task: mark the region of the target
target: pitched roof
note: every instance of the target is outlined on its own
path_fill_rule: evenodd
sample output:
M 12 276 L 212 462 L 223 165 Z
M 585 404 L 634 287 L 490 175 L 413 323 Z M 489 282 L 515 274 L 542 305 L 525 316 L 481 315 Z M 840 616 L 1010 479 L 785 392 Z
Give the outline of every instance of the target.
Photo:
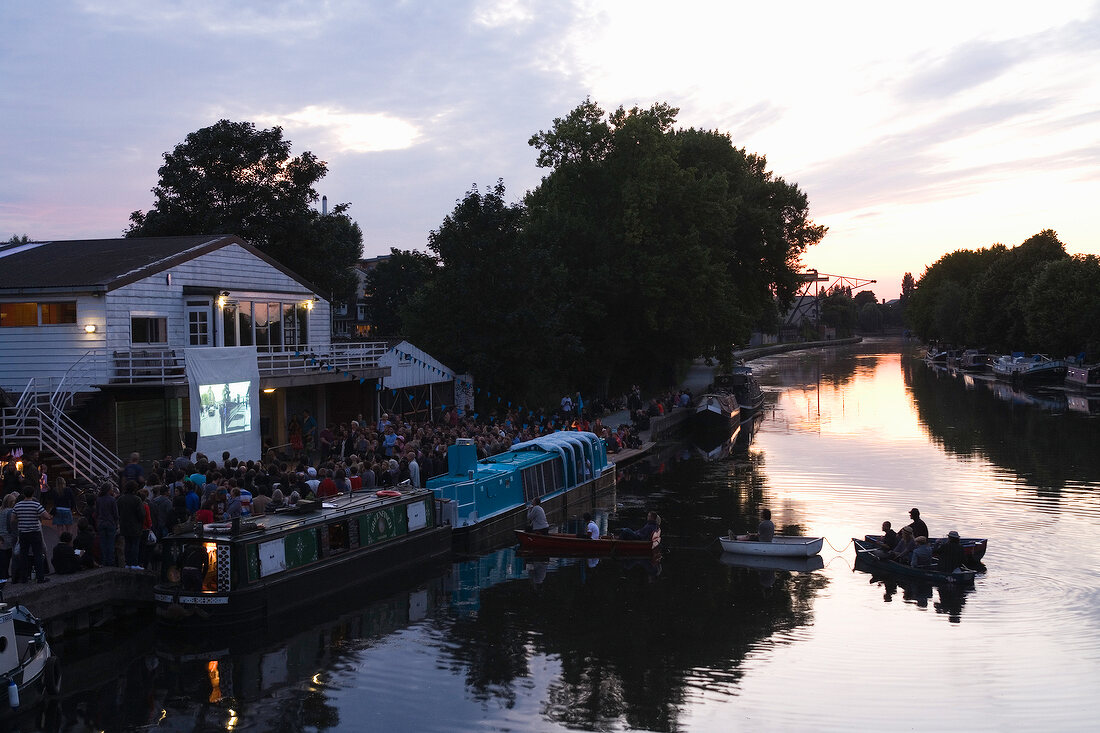
M 160 272 L 204 254 L 235 243 L 285 273 L 313 292 L 318 292 L 315 286 L 236 236 L 226 235 L 189 235 L 189 236 L 46 241 L 21 244 L 0 244 L 0 289 L 90 288 L 111 290 Z

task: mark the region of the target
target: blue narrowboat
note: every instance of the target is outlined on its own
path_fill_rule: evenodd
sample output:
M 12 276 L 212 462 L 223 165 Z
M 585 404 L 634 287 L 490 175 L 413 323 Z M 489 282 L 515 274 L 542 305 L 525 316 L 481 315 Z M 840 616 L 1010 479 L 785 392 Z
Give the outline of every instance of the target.
M 615 487 L 615 465 L 608 460 L 605 443 L 592 432 L 561 431 L 514 445 L 500 454 L 478 460 L 474 441 L 462 438 L 448 448 L 448 472 L 426 482 L 438 501 L 442 520 L 452 525 L 456 549 L 477 550 L 514 541 L 514 530 L 526 528 L 526 504 L 538 496 L 550 523 L 563 523 L 575 516 L 580 508 L 592 505 L 598 495 Z

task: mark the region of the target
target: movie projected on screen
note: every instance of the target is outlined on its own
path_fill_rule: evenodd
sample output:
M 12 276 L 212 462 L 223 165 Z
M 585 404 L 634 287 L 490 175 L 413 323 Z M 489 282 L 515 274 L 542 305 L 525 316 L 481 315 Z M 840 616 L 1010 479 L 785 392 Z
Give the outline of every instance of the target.
M 199 385 L 200 401 L 200 417 L 198 434 L 201 438 L 228 434 L 249 432 L 252 427 L 252 408 L 250 402 L 251 381 Z

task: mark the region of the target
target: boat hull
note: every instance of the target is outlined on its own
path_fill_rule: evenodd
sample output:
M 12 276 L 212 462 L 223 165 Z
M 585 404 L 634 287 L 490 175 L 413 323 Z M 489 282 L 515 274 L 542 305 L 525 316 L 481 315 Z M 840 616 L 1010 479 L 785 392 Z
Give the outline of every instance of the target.
M 853 538 L 853 542 L 857 555 L 857 566 L 862 564 L 866 570 L 883 572 L 898 576 L 917 578 L 936 584 L 946 584 L 960 586 L 972 585 L 976 576 L 976 572 L 968 569 L 949 573 L 945 573 L 938 570 L 924 567 L 916 567 L 875 556 L 875 546 L 869 542 Z
M 1065 386 L 1069 389 L 1079 390 L 1089 392 L 1100 392 L 1100 363 L 1090 365 L 1071 365 L 1067 367 L 1065 379 Z
M 722 433 L 729 434 L 740 425 L 741 411 L 736 397 L 731 393 L 709 393 L 700 396 L 692 420 L 692 428 L 696 433 L 707 434 Z
M 657 551 L 660 544 L 660 532 L 656 533 L 651 541 L 624 540 L 612 537 L 595 540 L 570 535 L 554 534 L 545 535 L 516 530 L 514 534 L 520 544 L 520 550 L 525 553 L 558 556 L 647 556 Z
M 739 555 L 785 557 L 808 557 L 819 553 L 823 543 L 823 538 L 796 537 L 776 535 L 770 543 L 727 537 L 719 538 L 725 552 Z

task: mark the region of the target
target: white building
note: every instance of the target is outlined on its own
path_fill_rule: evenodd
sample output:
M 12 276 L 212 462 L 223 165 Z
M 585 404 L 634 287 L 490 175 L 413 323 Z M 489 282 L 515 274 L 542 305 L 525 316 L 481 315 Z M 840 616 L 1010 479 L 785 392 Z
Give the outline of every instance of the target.
M 308 408 L 320 424 L 376 413 L 380 380 L 390 372 L 379 360 L 388 350 L 383 342 L 332 344 L 329 305 L 318 289 L 235 235 L 35 242 L 0 246 L 0 405 L 7 404 L 0 426 L 0 444 L 34 443 L 65 461 L 79 474 L 98 472 L 115 457 L 139 450 L 146 459 L 176 453 L 200 426 L 193 424 L 201 406 L 190 403 L 194 390 L 187 373 L 186 351 L 238 347 L 248 363 L 240 365 L 258 375 L 258 430 L 266 445 L 285 445 L 289 417 Z M 76 424 L 85 427 L 103 446 L 97 446 Z

